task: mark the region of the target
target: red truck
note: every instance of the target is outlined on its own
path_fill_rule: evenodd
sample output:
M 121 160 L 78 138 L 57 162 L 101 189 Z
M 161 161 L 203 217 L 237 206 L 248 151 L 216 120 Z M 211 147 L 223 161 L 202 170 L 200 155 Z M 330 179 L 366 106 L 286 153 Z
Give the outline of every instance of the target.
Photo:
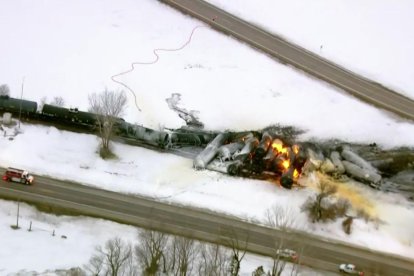
M 3 180 L 7 181 L 11 181 L 20 183 L 28 185 L 30 185 L 33 183 L 34 179 L 34 178 L 30 173 L 29 175 L 28 171 L 9 167 L 6 171 L 2 178 Z

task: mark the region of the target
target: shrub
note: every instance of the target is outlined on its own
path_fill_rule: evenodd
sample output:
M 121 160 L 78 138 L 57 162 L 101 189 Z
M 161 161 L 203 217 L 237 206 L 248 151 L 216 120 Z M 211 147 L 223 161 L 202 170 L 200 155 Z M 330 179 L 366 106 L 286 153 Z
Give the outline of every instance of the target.
M 353 220 L 353 218 L 351 217 L 347 217 L 342 223 L 342 227 L 344 232 L 349 235 L 351 232 L 351 228 Z

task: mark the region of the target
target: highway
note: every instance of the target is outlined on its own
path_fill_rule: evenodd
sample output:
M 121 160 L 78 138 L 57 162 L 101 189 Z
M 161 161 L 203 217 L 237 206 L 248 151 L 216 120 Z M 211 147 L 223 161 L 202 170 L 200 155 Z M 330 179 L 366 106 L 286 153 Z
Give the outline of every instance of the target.
M 325 81 L 347 92 L 364 101 L 408 119 L 414 120 L 414 101 L 391 90 L 378 83 L 356 74 L 297 45 L 295 45 L 278 36 L 268 32 L 253 25 L 212 5 L 201 0 L 158 0 L 171 6 L 208 24 L 213 28 L 232 36 L 256 48 L 277 59 L 282 63 L 289 64 L 315 77 Z
M 67 213 L 74 215 L 80 214 L 88 216 L 98 217 L 144 228 L 152 229 L 215 243 L 226 244 L 235 236 L 242 246 L 246 240 L 248 251 L 267 256 L 273 255 L 275 244 L 282 240 L 285 247 L 294 249 L 303 252 L 300 260 L 301 264 L 327 271 L 337 272 L 339 262 L 351 262 L 361 267 L 367 275 L 414 275 L 414 264 L 413 260 L 389 254 L 374 252 L 361 247 L 351 246 L 340 242 L 318 237 L 302 232 L 292 232 L 280 231 L 242 221 L 237 218 L 186 206 L 171 205 L 167 203 L 144 197 L 116 193 L 67 181 L 63 181 L 41 176 L 35 176 L 35 184 L 31 186 L 7 182 L 0 180 L 0 198 L 23 201 L 37 205 L 52 211 L 63 210 Z M 4 169 L 0 168 L 0 175 L 4 174 Z

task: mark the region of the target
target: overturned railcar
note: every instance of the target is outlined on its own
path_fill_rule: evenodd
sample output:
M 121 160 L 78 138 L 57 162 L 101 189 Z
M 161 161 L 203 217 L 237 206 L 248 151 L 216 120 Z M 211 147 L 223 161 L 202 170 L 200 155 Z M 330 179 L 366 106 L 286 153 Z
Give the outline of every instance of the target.
M 220 133 L 208 144 L 204 150 L 197 155 L 193 161 L 193 167 L 198 170 L 203 169 L 205 169 L 210 162 L 215 158 L 218 152 L 219 147 L 223 145 L 226 142 L 230 135 L 229 133 Z
M 200 146 L 206 144 L 211 138 L 212 134 L 208 133 L 193 133 L 189 131 L 181 129 L 173 130 L 154 130 L 140 125 L 132 124 L 125 122 L 123 122 L 118 125 L 117 130 L 117 135 L 125 139 L 128 139 L 128 142 L 133 143 L 135 139 L 137 144 L 142 143 L 157 147 L 161 149 L 182 147 L 189 146 Z

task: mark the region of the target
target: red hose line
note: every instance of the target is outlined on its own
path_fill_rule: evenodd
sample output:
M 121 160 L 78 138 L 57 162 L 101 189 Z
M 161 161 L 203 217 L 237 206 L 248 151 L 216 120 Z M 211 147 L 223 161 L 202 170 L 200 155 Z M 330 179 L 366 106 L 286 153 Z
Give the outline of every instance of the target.
M 153 61 L 145 62 L 135 62 L 131 63 L 131 67 L 127 70 L 117 74 L 111 76 L 111 80 L 116 83 L 124 87 L 129 91 L 131 92 L 134 97 L 135 105 L 137 108 L 140 113 L 141 111 L 137 103 L 137 98 L 135 93 L 132 88 L 131 88 L 125 83 L 116 79 L 116 78 L 126 74 L 130 73 L 135 69 L 135 65 L 151 65 L 157 63 L 160 57 L 159 56 L 158 52 L 164 51 L 167 52 L 179 51 L 183 49 L 191 42 L 193 35 L 197 29 L 205 27 L 200 25 L 193 28 L 189 37 L 184 44 L 177 48 L 168 49 L 164 48 L 158 48 L 153 50 L 153 54 L 155 55 L 155 59 Z

